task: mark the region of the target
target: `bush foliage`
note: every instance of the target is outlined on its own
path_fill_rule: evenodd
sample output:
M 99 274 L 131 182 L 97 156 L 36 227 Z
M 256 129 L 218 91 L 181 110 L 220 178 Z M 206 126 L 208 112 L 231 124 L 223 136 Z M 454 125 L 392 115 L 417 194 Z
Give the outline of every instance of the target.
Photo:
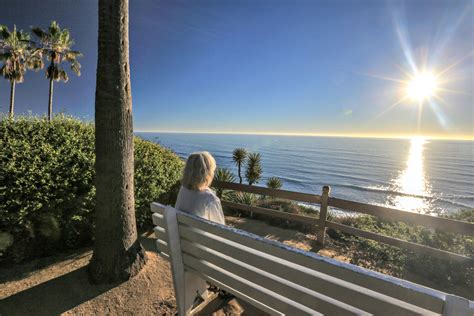
M 59 249 L 72 248 L 88 244 L 92 241 L 92 237 L 95 201 L 94 174 L 94 125 L 70 117 L 58 116 L 50 122 L 43 118 L 31 117 L 18 117 L 15 121 L 5 118 L 0 119 L 0 257 L 20 261 L 28 257 L 50 254 Z M 173 203 L 175 188 L 180 177 L 182 162 L 174 153 L 156 144 L 135 138 L 135 181 L 136 215 L 138 228 L 150 223 L 149 203 L 158 200 L 164 203 Z

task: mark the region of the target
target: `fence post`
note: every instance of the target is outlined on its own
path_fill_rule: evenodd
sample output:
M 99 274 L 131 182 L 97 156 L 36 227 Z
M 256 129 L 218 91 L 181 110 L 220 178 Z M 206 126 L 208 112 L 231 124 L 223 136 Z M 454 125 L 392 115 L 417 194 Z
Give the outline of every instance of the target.
M 328 186 L 323 186 L 322 190 L 321 201 L 320 209 L 319 220 L 317 231 L 317 244 L 321 246 L 324 246 L 325 241 L 326 225 L 328 206 L 328 199 L 330 191 L 330 187 Z

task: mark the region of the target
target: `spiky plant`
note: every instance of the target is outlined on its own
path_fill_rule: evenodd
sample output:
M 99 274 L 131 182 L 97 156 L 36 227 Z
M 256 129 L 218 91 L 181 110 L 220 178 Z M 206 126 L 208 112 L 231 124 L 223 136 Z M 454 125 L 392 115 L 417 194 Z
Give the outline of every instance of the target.
M 245 161 L 247 157 L 247 151 L 243 148 L 236 148 L 233 152 L 233 156 L 232 158 L 233 160 L 236 164 L 238 168 L 238 171 L 239 183 L 242 184 L 243 180 L 241 173 L 241 166 L 245 164 Z
M 82 56 L 82 52 L 70 49 L 75 44 L 68 29 L 61 29 L 56 21 L 52 21 L 50 26 L 47 31 L 44 30 L 38 27 L 34 27 L 32 31 L 39 39 L 42 52 L 50 63 L 46 70 L 46 77 L 49 81 L 48 119 L 51 120 L 52 114 L 53 86 L 53 81 L 60 81 L 67 82 L 69 78 L 67 73 L 63 66 L 63 63 L 70 63 L 70 68 L 76 75 L 80 76 L 81 65 L 76 59 Z
M 266 185 L 267 185 L 268 188 L 275 189 L 281 189 L 282 185 L 282 182 L 280 178 L 276 177 L 270 177 L 267 181 Z
M 253 206 L 255 206 L 257 203 L 258 199 L 257 195 L 251 193 L 243 192 L 237 192 L 232 198 L 232 202 L 242 204 Z
M 20 83 L 24 81 L 24 77 L 27 69 L 32 69 L 37 70 L 43 67 L 42 60 L 41 51 L 35 49 L 30 40 L 29 34 L 17 29 L 15 25 L 11 32 L 5 25 L 0 25 L 0 43 L 1 47 L 0 54 L 0 60 L 3 64 L 0 71 L 4 78 L 10 81 L 10 97 L 9 116 L 12 118 L 14 114 L 15 91 L 16 83 Z
M 247 180 L 249 185 L 253 184 L 258 183 L 261 178 L 263 170 L 262 171 L 261 161 L 261 157 L 259 153 L 249 153 L 247 159 L 246 172 L 245 176 Z
M 229 170 L 224 168 L 218 168 L 216 171 L 214 178 L 215 180 L 223 182 L 235 182 L 236 178 L 234 174 Z M 225 190 L 221 188 L 214 187 L 216 194 L 219 198 L 227 200 L 231 199 L 233 195 L 233 191 L 229 190 Z

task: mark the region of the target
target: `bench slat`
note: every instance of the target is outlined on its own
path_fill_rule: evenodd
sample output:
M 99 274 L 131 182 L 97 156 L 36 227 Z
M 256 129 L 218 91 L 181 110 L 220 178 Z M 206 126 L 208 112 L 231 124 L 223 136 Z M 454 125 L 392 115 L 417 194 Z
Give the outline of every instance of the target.
M 281 316 L 283 314 L 274 309 L 266 305 L 265 305 L 251 297 L 241 292 L 214 278 L 206 274 L 201 271 L 199 272 L 195 270 L 189 266 L 185 266 L 186 270 L 194 273 L 199 276 L 203 279 L 216 286 L 221 289 L 231 293 L 236 297 L 243 300 L 248 303 L 252 305 L 258 309 L 270 315 L 277 315 Z
M 153 229 L 154 231 L 155 237 L 158 239 L 160 239 L 166 242 L 170 241 L 169 240 L 168 234 L 164 228 L 157 226 Z
M 155 202 L 154 202 L 150 204 L 150 208 L 153 213 L 157 213 L 163 215 L 166 208 L 167 207 L 159 203 Z
M 205 246 L 181 239 L 182 252 L 188 254 L 206 261 L 234 274 L 240 277 L 248 279 L 268 290 L 283 296 L 293 301 L 318 311 L 324 314 L 337 315 L 370 315 L 370 314 L 346 304 L 316 292 L 272 274 L 263 270 L 258 269 L 240 261 L 235 260 L 231 257 L 217 252 Z
M 166 227 L 166 224 L 163 215 L 157 214 L 159 213 L 154 213 L 152 216 L 152 220 L 154 225 L 162 227 Z
M 339 262 L 333 259 L 323 257 L 316 254 L 312 254 L 251 234 L 232 228 L 220 226 L 212 223 L 194 219 L 188 216 L 178 213 L 177 216 L 179 222 L 183 224 L 189 225 L 257 250 L 309 268 L 320 272 L 375 291 L 398 299 L 434 312 L 441 314 L 443 309 L 445 294 L 428 288 L 395 278 L 371 271 L 355 266 Z
M 368 312 L 376 314 L 391 314 L 395 315 L 422 314 L 430 314 L 427 310 L 353 284 L 337 278 L 315 271 L 271 255 L 245 246 L 195 228 L 182 225 L 180 227 L 180 235 L 187 240 L 182 239 L 182 245 L 186 242 L 194 242 L 205 246 L 239 261 L 269 272 L 275 275 L 288 280 L 293 283 L 301 285 L 309 289 Z
M 201 259 L 198 259 L 183 252 L 183 262 L 188 266 L 197 271 L 221 281 L 228 286 L 239 290 L 254 298 L 263 304 L 271 307 L 282 313 L 289 315 L 321 315 L 321 314 L 307 307 L 303 306 L 284 297 L 268 290 L 244 278 L 242 278 L 232 273 Z
M 160 239 L 156 240 L 156 245 L 160 253 L 165 253 L 169 255 L 170 251 L 169 250 L 168 243 Z

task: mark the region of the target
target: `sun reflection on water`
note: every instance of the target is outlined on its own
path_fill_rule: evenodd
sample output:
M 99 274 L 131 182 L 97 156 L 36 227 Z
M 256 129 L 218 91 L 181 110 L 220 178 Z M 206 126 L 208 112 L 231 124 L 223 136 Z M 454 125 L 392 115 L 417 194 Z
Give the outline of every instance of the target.
M 423 151 L 424 151 L 424 146 L 427 142 L 425 138 L 421 137 L 415 137 L 411 139 L 409 151 L 406 163 L 406 167 L 394 181 L 396 191 L 403 193 L 395 196 L 393 203 L 396 208 L 412 212 L 429 213 L 430 204 L 430 187 L 425 175 Z

